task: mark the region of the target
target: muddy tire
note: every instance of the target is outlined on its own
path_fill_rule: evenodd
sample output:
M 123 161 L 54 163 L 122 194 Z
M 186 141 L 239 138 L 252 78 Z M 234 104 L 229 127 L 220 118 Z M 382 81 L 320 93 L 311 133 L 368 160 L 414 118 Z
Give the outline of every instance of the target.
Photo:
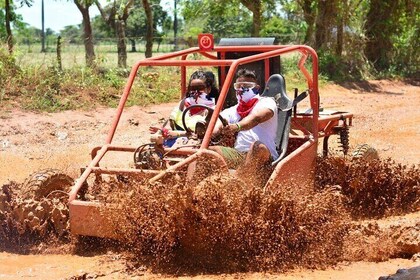
M 21 198 L 26 199 L 31 199 L 40 200 L 40 199 L 49 197 L 54 193 L 58 194 L 54 197 L 62 197 L 64 193 L 68 193 L 74 183 L 74 181 L 71 177 L 56 169 L 46 169 L 34 173 L 29 176 L 26 180 L 22 186 L 20 193 Z
M 380 158 L 376 149 L 367 144 L 362 144 L 360 145 L 359 145 L 354 149 L 352 154 L 352 158 L 356 160 L 359 159 L 368 160 L 375 160 Z

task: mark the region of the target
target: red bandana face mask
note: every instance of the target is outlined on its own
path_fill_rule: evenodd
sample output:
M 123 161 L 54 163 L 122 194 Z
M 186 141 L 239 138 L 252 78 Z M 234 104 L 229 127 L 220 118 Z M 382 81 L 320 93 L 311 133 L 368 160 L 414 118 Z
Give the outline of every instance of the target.
M 208 100 L 206 96 L 207 94 L 204 92 L 197 91 L 189 94 L 191 95 L 184 100 L 185 108 L 191 107 L 189 106 L 197 104 L 205 105 L 205 106 L 213 108 L 215 105 L 213 100 Z M 190 114 L 193 115 L 197 114 L 206 109 L 203 108 L 193 108 L 190 110 Z
M 256 95 L 255 92 L 251 89 L 242 89 L 236 91 L 236 95 L 238 100 L 238 104 L 237 111 L 239 115 L 243 118 L 247 116 L 251 111 L 258 101 L 260 99 L 256 98 L 255 99 Z

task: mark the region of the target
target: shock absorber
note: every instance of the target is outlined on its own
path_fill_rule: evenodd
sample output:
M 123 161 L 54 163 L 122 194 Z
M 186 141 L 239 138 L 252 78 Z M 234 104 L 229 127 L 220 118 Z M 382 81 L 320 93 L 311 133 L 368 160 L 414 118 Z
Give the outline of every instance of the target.
M 347 154 L 349 150 L 349 127 L 346 125 L 345 124 L 339 132 L 340 147 L 344 155 L 348 155 Z

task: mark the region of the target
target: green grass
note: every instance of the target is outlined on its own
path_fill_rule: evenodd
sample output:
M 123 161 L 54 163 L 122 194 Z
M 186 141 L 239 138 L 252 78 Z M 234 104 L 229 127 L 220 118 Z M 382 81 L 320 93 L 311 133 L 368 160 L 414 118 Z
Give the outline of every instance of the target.
M 116 68 L 117 62 L 117 52 L 112 52 L 112 47 L 108 45 L 96 48 L 97 60 L 98 67 L 93 70 L 84 66 L 85 64 L 84 50 L 73 46 L 67 47 L 62 55 L 63 71 L 57 68 L 56 54 L 52 52 L 41 53 L 34 52 L 35 46 L 32 46 L 32 52 L 25 51 L 25 47 L 17 46 L 15 54 L 11 57 L 4 51 L 0 50 L 0 85 L 2 89 L 0 93 L 0 108 L 6 108 L 17 105 L 26 110 L 53 112 L 72 109 L 78 109 L 87 110 L 99 105 L 113 107 L 117 106 L 126 83 L 129 70 L 120 69 Z M 180 93 L 180 73 L 178 67 L 140 67 L 131 91 L 126 106 L 156 104 L 178 100 Z M 306 81 L 298 69 L 297 64 L 299 57 L 291 55 L 282 58 L 282 71 L 286 79 L 287 89 L 291 96 L 294 92 L 294 88 L 298 88 L 300 92 L 308 88 Z M 144 54 L 139 52 L 133 53 L 128 52 L 127 62 L 129 69 L 136 62 L 144 58 Z M 187 67 L 188 76 L 199 67 Z M 320 76 L 320 85 L 327 83 L 326 79 Z M 311 71 L 311 64 L 309 60 L 306 67 Z M 217 68 L 203 70 L 211 70 L 216 74 Z
M 32 44 L 30 47 L 26 45 L 16 45 L 15 50 L 15 56 L 20 65 L 26 66 L 37 65 L 51 65 L 56 63 L 57 59 L 56 50 L 56 46 L 52 47 L 47 47 L 47 52 L 43 53 L 40 52 L 41 48 L 41 44 Z M 71 68 L 77 66 L 85 65 L 85 59 L 84 46 L 80 45 L 64 44 L 62 48 L 62 60 L 63 68 Z M 110 67 L 117 67 L 117 50 L 116 45 L 106 44 L 100 44 L 95 46 L 95 52 L 97 63 L 101 66 L 109 68 Z M 144 47 L 140 45 L 137 48 L 137 52 L 127 52 L 127 64 L 129 68 L 136 62 L 145 58 L 144 53 Z M 155 55 L 168 52 L 173 50 L 173 46 L 168 44 L 162 45 L 158 49 L 157 44 L 154 44 L 153 53 Z

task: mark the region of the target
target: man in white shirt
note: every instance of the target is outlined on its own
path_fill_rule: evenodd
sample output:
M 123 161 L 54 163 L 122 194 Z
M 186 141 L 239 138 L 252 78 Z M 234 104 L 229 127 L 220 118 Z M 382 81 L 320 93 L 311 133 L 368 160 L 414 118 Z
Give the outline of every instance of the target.
M 222 127 L 222 123 L 218 123 L 213 134 L 233 134 L 237 132 L 237 137 L 233 148 L 220 146 L 211 147 L 211 149 L 222 155 L 230 168 L 236 168 L 244 163 L 242 170 L 248 172 L 256 171 L 260 167 L 279 157 L 275 144 L 275 140 L 277 129 L 277 105 L 273 98 L 260 96 L 260 87 L 257 82 L 257 78 L 255 72 L 245 69 L 240 69 L 237 74 L 237 78 L 234 86 L 238 100 L 238 104 L 222 111 L 221 116 L 227 120 L 229 125 Z

